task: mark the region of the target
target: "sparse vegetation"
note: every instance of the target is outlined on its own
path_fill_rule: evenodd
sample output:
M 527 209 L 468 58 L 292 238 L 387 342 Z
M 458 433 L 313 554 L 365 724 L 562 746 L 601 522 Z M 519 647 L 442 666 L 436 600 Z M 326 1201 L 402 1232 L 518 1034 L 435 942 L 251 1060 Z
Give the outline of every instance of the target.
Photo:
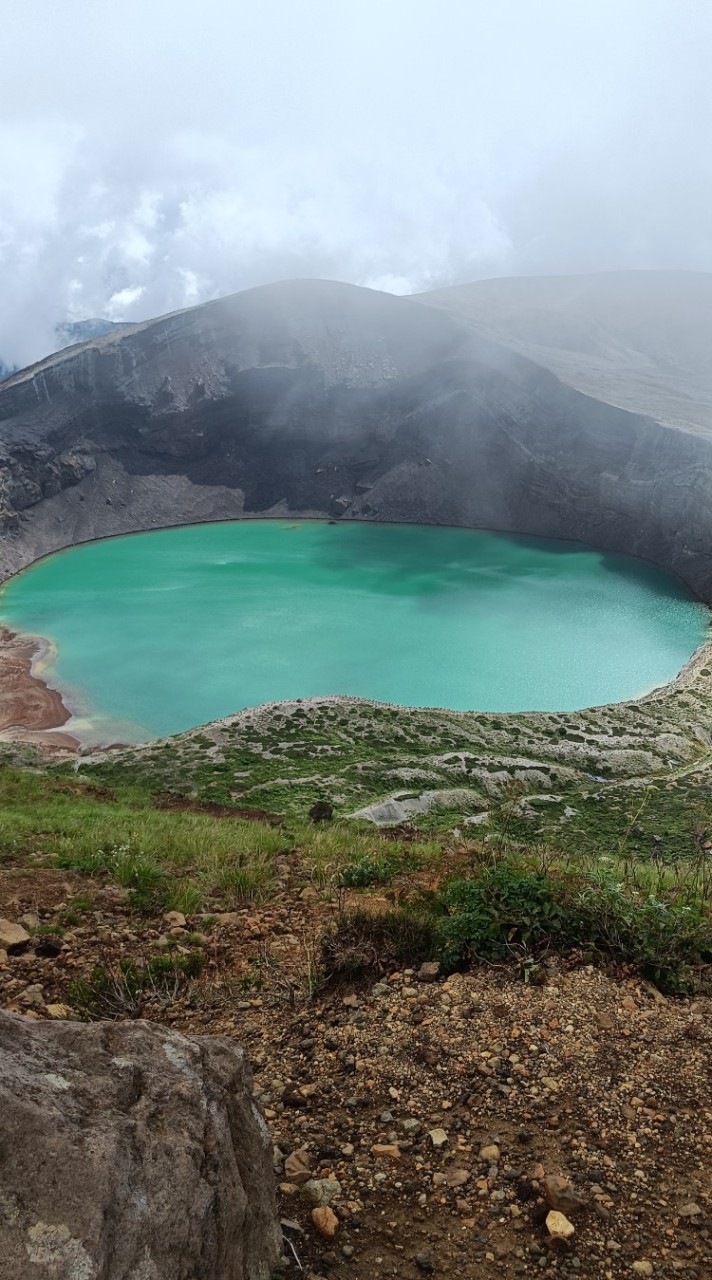
M 204 955 L 197 950 L 185 955 L 158 956 L 142 966 L 126 959 L 112 968 L 101 965 L 95 967 L 89 977 L 77 979 L 70 987 L 68 997 L 71 1007 L 85 1020 L 111 1020 L 143 1017 L 148 1006 L 166 1008 L 174 1002 L 190 980 L 199 977 L 204 967 Z
M 365 910 L 353 910 L 342 913 L 333 927 L 327 930 L 322 940 L 322 964 L 327 980 L 343 980 L 350 981 L 381 976 L 396 968 L 411 964 L 420 963 L 436 954 L 437 944 L 437 932 L 432 918 L 425 912 L 419 913 L 411 909 L 400 909 L 381 913 L 372 913 Z

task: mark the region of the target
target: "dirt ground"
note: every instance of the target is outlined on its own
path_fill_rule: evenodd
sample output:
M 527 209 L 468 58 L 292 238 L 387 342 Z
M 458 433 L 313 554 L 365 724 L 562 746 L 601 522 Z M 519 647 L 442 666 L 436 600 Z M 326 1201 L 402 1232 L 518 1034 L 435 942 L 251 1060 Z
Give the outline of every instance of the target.
M 545 967 L 542 985 L 528 985 L 511 969 L 486 968 L 445 978 L 404 970 L 348 989 L 315 987 L 318 936 L 337 908 L 295 881 L 267 905 L 185 921 L 143 916 L 131 911 L 124 891 L 67 871 L 0 868 L 0 916 L 25 923 L 33 938 L 21 954 L 0 955 L 0 1005 L 36 1018 L 65 1015 L 71 983 L 99 963 L 115 968 L 122 956 L 144 961 L 168 948 L 204 950 L 205 973 L 177 993 L 148 995 L 142 1014 L 190 1033 L 226 1034 L 244 1046 L 253 1063 L 255 1090 L 272 1131 L 285 1239 L 284 1276 L 371 1280 L 373 1276 L 516 1277 L 542 1274 L 611 1280 L 635 1276 L 712 1278 L 712 1001 L 670 1000 L 639 980 L 554 962 Z M 552 1236 L 551 1208 L 562 1213 L 574 1231 L 566 1241 Z M 373 894 L 374 911 L 385 904 Z

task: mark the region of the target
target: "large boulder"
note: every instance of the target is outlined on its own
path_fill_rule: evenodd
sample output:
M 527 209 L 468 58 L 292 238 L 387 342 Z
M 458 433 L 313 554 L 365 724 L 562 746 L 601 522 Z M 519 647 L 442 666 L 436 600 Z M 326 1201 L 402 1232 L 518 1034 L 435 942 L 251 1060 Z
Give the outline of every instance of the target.
M 242 1051 L 227 1038 L 190 1037 L 143 1022 L 81 1024 L 37 1022 L 0 1011 L 0 1271 L 14 1280 L 270 1280 L 281 1250 L 274 1198 L 271 1143 L 267 1127 L 251 1096 L 251 1076 Z

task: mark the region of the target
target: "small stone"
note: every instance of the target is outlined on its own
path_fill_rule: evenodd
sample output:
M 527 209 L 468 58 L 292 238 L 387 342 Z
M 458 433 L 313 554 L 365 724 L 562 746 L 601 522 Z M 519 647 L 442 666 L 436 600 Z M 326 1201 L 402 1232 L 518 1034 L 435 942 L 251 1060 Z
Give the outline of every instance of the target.
M 440 975 L 440 964 L 437 960 L 432 962 L 424 962 L 420 967 L 416 976 L 419 981 L 427 983 L 436 981 Z
M 679 1216 L 690 1219 L 693 1219 L 702 1215 L 702 1210 L 700 1206 L 694 1202 L 688 1202 L 679 1209 Z
M 429 1131 L 429 1136 L 434 1147 L 439 1148 L 443 1147 L 448 1141 L 448 1136 L 446 1131 L 440 1126 Z
M 405 1133 L 415 1137 L 422 1129 L 422 1125 L 420 1121 L 414 1118 L 407 1118 L 402 1121 L 401 1126 Z
M 546 1217 L 546 1227 L 552 1239 L 567 1240 L 575 1233 L 575 1229 L 572 1223 L 560 1212 L 555 1210 L 551 1210 Z
M 341 1194 L 341 1185 L 338 1180 L 330 1178 L 310 1179 L 303 1185 L 303 1192 L 313 1205 L 322 1208 L 329 1205 L 332 1200 Z
M 39 917 L 36 913 L 28 912 L 19 917 L 18 923 L 28 930 L 33 931 L 39 927 L 40 923 Z
M 445 1179 L 449 1187 L 455 1189 L 464 1185 L 470 1179 L 470 1174 L 468 1170 L 460 1167 L 451 1167 L 446 1172 Z
M 385 1111 L 380 1114 L 379 1119 L 379 1123 L 386 1125 L 392 1124 L 394 1120 L 393 1114 L 389 1111 Z
M 424 1252 L 420 1252 L 415 1255 L 415 1262 L 418 1269 L 422 1272 L 428 1274 L 432 1274 L 435 1270 L 435 1265 L 431 1256 Z
M 280 1222 L 283 1231 L 297 1235 L 303 1235 L 304 1233 L 303 1229 L 298 1221 L 281 1217 Z
M 186 924 L 186 918 L 184 914 L 178 911 L 168 911 L 163 916 L 164 922 L 170 927 L 174 927 L 185 928 Z
M 51 1019 L 70 1019 L 72 1016 L 72 1010 L 65 1004 L 59 1003 L 45 1005 L 45 1012 Z
M 401 1156 L 400 1148 L 395 1144 L 380 1144 L 376 1143 L 371 1148 L 371 1152 L 374 1156 L 388 1158 L 394 1160 L 399 1160 Z
M 310 1154 L 302 1147 L 287 1156 L 284 1167 L 285 1175 L 290 1182 L 299 1185 L 306 1183 L 311 1177 L 312 1172 Z
M 572 1213 L 588 1204 L 587 1198 L 575 1190 L 572 1184 L 568 1179 L 555 1175 L 549 1175 L 543 1180 L 544 1193 L 549 1206 L 553 1209 L 568 1213 Z
M 479 1156 L 480 1160 L 489 1163 L 495 1163 L 499 1161 L 501 1153 L 498 1145 L 494 1144 L 482 1146 L 479 1152 Z
M 311 1216 L 312 1222 L 317 1233 L 323 1238 L 330 1240 L 334 1238 L 338 1229 L 339 1221 L 335 1213 L 327 1205 L 312 1209 Z
M 30 942 L 30 934 L 20 925 L 0 917 L 0 947 L 10 955 L 22 953 Z
M 36 1009 L 45 1009 L 45 1004 L 41 986 L 38 984 L 33 984 L 25 989 L 18 997 L 19 1002 L 25 1007 Z
M 635 1274 L 646 1277 L 651 1277 L 653 1274 L 653 1266 L 648 1260 L 641 1260 L 633 1263 L 632 1265 L 632 1269 Z

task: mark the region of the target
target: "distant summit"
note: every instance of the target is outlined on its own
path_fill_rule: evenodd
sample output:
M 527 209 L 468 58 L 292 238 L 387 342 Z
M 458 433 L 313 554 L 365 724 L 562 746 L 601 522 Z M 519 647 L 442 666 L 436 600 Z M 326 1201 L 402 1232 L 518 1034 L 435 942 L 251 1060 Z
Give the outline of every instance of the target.
M 83 320 L 65 323 L 56 327 L 55 332 L 57 343 L 55 351 L 61 350 L 69 346 L 88 341 L 119 329 L 130 327 L 122 322 L 114 322 L 100 318 L 88 318 Z

